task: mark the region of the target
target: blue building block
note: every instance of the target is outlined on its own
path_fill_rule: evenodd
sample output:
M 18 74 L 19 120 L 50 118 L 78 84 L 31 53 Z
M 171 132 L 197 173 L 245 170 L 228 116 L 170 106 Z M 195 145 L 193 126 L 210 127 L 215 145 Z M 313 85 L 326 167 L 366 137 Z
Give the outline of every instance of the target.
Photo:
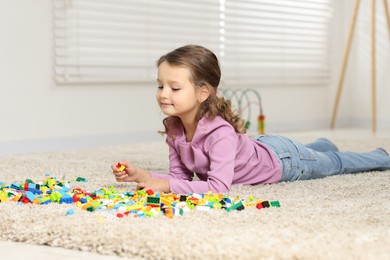
M 64 203 L 69 204 L 73 203 L 73 198 L 67 194 L 65 193 L 66 194 L 62 194 L 62 196 L 60 200 L 60 203 Z
M 88 201 L 87 200 L 86 198 L 80 198 L 79 202 L 80 201 L 83 205 L 84 204 Z
M 66 215 L 73 215 L 74 214 L 74 210 L 72 209 L 68 209 L 66 213 Z
M 25 194 L 26 198 L 27 197 L 32 203 L 36 197 L 36 195 L 29 191 L 28 190 Z
M 11 184 L 10 188 L 17 190 L 21 190 L 21 188 L 18 184 L 12 183 L 14 184 Z

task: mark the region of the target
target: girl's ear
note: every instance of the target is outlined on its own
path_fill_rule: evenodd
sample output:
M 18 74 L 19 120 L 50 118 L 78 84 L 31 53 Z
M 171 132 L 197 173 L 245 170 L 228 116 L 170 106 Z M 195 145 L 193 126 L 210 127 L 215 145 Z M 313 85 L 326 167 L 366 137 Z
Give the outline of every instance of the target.
M 202 85 L 204 86 L 201 86 L 198 94 L 198 99 L 199 103 L 202 103 L 210 96 L 211 92 L 210 87 L 206 85 Z

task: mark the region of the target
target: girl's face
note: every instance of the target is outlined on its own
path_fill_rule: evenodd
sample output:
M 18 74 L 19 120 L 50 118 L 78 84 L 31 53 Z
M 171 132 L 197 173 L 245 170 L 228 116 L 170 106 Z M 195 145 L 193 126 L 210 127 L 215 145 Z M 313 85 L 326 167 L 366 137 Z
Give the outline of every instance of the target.
M 194 120 L 202 101 L 200 88 L 194 86 L 190 80 L 191 76 L 190 70 L 184 67 L 176 66 L 171 66 L 168 62 L 164 61 L 158 66 L 158 79 L 157 77 L 158 88 L 156 96 L 157 101 L 163 113 L 168 116 L 179 116 L 183 122 L 190 122 Z

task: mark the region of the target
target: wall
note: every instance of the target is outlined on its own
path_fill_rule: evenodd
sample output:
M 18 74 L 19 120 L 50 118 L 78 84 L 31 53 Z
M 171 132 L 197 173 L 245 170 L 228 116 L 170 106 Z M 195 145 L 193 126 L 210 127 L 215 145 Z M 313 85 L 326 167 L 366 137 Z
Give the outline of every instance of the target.
M 372 129 L 372 114 L 371 73 L 371 0 L 360 1 L 357 17 L 356 27 L 352 39 L 352 43 L 342 91 L 336 124 L 336 127 L 355 127 Z M 376 42 L 375 46 L 376 52 L 376 92 L 377 128 L 378 132 L 385 132 L 390 130 L 390 104 L 388 101 L 390 97 L 390 28 L 387 27 L 387 22 L 385 17 L 383 1 L 376 1 Z M 347 1 L 335 1 L 335 9 L 334 36 L 332 40 L 332 62 L 333 66 L 332 81 L 329 88 L 330 98 L 328 102 L 329 111 L 332 112 L 339 78 L 341 73 L 341 66 L 351 22 L 354 5 L 354 1 L 349 0 Z
M 0 153 L 5 153 L 72 148 L 94 145 L 101 145 L 140 141 L 161 139 L 157 132 L 161 127 L 161 117 L 154 98 L 155 92 L 155 84 L 130 86 L 124 85 L 116 85 L 56 86 L 52 79 L 53 50 L 52 45 L 52 10 L 50 1 L 35 1 L 17 0 L 15 1 L 1 1 L 0 14 L 0 111 Z
M 156 132 L 161 129 L 161 115 L 155 101 L 155 82 L 141 84 L 121 85 L 56 86 L 52 79 L 52 64 L 53 60 L 52 45 L 52 13 L 50 0 L 32 1 L 22 0 L 0 1 L 0 154 L 51 150 L 147 141 L 163 140 Z M 339 15 L 334 26 L 339 27 L 338 20 L 343 22 L 343 30 L 338 30 L 339 37 L 332 44 L 334 71 L 330 87 L 275 88 L 266 88 L 260 90 L 267 119 L 266 124 L 267 132 L 280 132 L 322 129 L 328 127 L 330 118 L 342 50 L 342 43 L 348 23 L 348 14 L 344 16 L 340 8 L 334 11 Z M 344 94 L 339 111 L 338 127 L 359 126 L 367 126 L 360 122 L 366 122 L 370 116 L 368 109 L 370 102 L 368 98 L 366 82 L 369 69 L 360 67 L 358 58 L 354 55 L 346 82 Z M 389 96 L 389 75 L 383 72 L 389 67 L 389 48 L 385 46 L 380 47 L 384 50 L 382 72 L 378 72 L 378 127 L 389 127 L 389 104 L 385 101 Z M 351 1 L 346 4 L 337 4 L 348 12 L 353 8 L 347 7 Z

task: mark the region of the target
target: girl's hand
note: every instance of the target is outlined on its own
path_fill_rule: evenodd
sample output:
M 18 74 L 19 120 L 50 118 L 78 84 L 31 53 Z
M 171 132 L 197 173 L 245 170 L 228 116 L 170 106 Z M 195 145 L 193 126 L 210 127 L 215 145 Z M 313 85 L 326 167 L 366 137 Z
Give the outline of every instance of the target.
M 117 164 L 112 164 L 111 167 L 116 180 L 119 182 L 137 182 L 139 176 L 138 172 L 138 168 L 131 164 L 126 161 L 120 161 L 119 164 L 125 167 L 123 171 L 121 171 L 117 168 Z
M 154 191 L 155 192 L 164 192 L 169 193 L 170 191 L 169 179 L 164 179 L 154 178 L 150 177 L 150 178 L 143 182 L 139 182 L 137 188 L 138 189 L 148 190 L 150 189 Z

